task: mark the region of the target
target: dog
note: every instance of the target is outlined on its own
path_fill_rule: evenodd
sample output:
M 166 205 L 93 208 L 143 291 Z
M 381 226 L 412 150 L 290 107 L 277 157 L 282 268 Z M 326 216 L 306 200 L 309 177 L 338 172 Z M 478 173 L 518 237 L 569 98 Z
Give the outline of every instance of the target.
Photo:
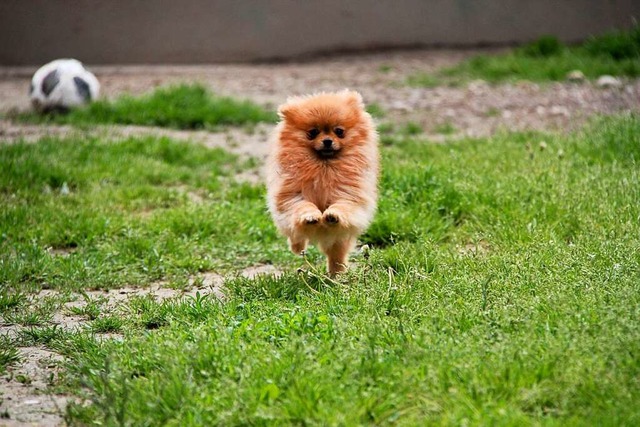
M 267 198 L 269 211 L 278 230 L 288 238 L 289 247 L 294 253 L 304 255 L 308 244 L 314 244 L 327 256 L 327 272 L 332 276 L 347 270 L 349 253 L 355 248 L 357 239 L 367 228 L 374 216 L 377 207 L 379 166 L 378 135 L 372 117 L 366 112 L 361 95 L 356 91 L 344 90 L 337 92 L 316 94 L 289 98 L 278 110 L 280 120 L 272 135 L 269 155 L 266 164 Z

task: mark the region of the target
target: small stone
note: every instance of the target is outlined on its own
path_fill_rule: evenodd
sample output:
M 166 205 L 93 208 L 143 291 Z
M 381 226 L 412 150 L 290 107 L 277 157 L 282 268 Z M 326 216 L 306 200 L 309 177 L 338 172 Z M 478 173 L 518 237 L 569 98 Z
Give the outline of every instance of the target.
M 551 107 L 549 111 L 551 115 L 557 116 L 559 115 L 567 117 L 570 116 L 570 112 L 569 112 L 568 108 L 567 108 L 563 106 L 551 106 Z
M 370 249 L 369 245 L 365 244 L 360 249 L 360 251 L 365 259 L 368 259 L 370 254 Z
M 412 107 L 407 103 L 402 101 L 396 101 L 391 104 L 391 108 L 394 110 L 398 110 L 408 112 L 412 111 Z
M 585 80 L 585 76 L 583 72 L 579 70 L 573 70 L 566 74 L 566 79 L 572 82 L 581 82 Z
M 536 84 L 530 81 L 526 80 L 520 80 L 516 82 L 516 86 L 519 88 L 527 90 L 534 89 L 536 88 Z
M 489 86 L 487 82 L 481 79 L 476 79 L 478 80 L 474 80 L 468 84 L 468 89 L 472 92 L 481 92 L 489 88 Z
M 63 195 L 68 195 L 70 192 L 68 185 L 66 182 L 64 182 L 60 189 L 60 194 Z
M 598 78 L 596 83 L 598 87 L 605 88 L 619 87 L 623 84 L 622 83 L 619 79 L 609 75 L 603 75 Z

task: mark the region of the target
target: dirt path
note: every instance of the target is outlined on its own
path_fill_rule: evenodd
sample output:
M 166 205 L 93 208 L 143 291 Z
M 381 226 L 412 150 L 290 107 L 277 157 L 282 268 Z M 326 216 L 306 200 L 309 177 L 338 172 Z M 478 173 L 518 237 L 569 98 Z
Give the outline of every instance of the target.
M 537 84 L 525 82 L 492 86 L 480 81 L 459 87 L 415 88 L 405 84 L 408 77 L 416 73 L 433 71 L 440 67 L 450 65 L 478 51 L 411 51 L 319 59 L 314 62 L 302 63 L 247 65 L 90 67 L 102 82 L 102 96 L 113 98 L 123 93 L 140 94 L 158 86 L 180 82 L 201 82 L 220 94 L 249 99 L 274 108 L 290 95 L 326 90 L 335 90 L 347 87 L 359 90 L 367 103 L 377 103 L 387 115 L 379 121 L 394 123 L 413 122 L 420 125 L 427 134 L 435 134 L 444 124 L 458 134 L 483 137 L 501 129 L 514 130 L 534 129 L 538 130 L 573 129 L 595 114 L 605 114 L 640 109 L 640 80 L 626 80 L 621 87 L 601 88 L 590 82 Z M 14 108 L 23 109 L 28 108 L 27 92 L 29 80 L 34 68 L 0 68 L 0 114 Z M 6 123 L 4 119 L 0 123 L 0 138 L 5 140 L 33 134 L 33 127 Z M 246 152 L 255 152 L 255 144 L 265 141 L 262 134 L 242 141 L 248 144 Z M 203 133 L 194 132 L 194 137 L 201 137 Z

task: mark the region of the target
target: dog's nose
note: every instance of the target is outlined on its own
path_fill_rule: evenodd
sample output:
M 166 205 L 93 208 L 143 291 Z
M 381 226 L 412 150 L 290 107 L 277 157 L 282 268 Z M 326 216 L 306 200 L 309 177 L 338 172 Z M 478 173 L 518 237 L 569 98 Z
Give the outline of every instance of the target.
M 332 139 L 325 139 L 322 141 L 325 148 L 329 148 L 331 147 L 333 142 Z

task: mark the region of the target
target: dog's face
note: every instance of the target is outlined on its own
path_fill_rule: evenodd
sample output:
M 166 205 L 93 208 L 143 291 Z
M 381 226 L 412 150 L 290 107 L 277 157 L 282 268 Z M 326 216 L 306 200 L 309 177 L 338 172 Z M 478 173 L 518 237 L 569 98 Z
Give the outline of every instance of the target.
M 290 150 L 307 149 L 314 153 L 319 159 L 326 160 L 337 158 L 343 153 L 355 149 L 366 142 L 368 129 L 361 96 L 357 92 L 349 91 L 343 91 L 336 93 L 325 93 L 308 97 L 291 99 L 279 108 L 279 114 L 284 123 L 281 143 L 286 144 L 285 148 Z
M 312 147 L 321 158 L 331 158 L 340 151 L 342 147 L 341 140 L 345 138 L 346 135 L 345 128 L 340 120 L 334 121 L 321 121 L 317 123 L 308 123 L 309 130 L 307 130 L 306 135 Z

